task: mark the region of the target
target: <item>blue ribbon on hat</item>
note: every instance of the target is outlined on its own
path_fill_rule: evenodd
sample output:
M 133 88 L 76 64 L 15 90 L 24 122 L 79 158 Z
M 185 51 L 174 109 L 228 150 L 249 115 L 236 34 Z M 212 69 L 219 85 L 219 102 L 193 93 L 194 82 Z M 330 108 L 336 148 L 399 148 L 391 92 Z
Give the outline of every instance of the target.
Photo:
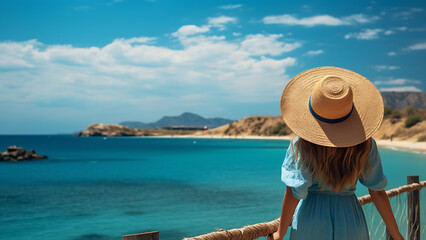
M 311 96 L 309 99 L 309 109 L 312 115 L 317 119 L 323 122 L 328 123 L 338 123 L 343 121 L 349 118 L 354 108 L 354 104 L 352 104 L 352 107 L 349 113 L 346 115 L 340 118 L 336 119 L 330 119 L 322 117 L 316 113 L 313 109 L 311 105 Z

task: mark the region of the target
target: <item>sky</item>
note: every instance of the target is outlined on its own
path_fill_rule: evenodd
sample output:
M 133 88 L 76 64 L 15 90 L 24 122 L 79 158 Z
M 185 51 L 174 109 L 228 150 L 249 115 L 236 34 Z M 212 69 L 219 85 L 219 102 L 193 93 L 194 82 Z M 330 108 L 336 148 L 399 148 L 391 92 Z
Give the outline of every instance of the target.
M 119 123 L 123 121 L 154 122 L 164 116 L 177 116 L 184 112 L 192 112 L 205 117 L 219 117 L 237 120 L 245 116 L 262 115 L 280 115 L 279 101 L 285 85 L 297 74 L 311 68 L 323 66 L 343 67 L 361 74 L 373 82 L 380 91 L 426 91 L 426 1 L 340 1 L 239 1 L 101 0 L 16 0 L 12 1 L 0 0 L 0 134 L 41 134 L 74 133 L 83 129 L 92 123 Z

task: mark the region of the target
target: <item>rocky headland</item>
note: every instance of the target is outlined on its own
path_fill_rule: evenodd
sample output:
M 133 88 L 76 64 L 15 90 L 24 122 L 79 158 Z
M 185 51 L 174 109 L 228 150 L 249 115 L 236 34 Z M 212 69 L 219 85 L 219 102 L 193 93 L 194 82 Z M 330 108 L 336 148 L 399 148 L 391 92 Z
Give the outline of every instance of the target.
M 116 124 L 108 124 L 96 123 L 88 126 L 85 130 L 78 132 L 75 136 L 85 137 L 90 136 L 143 136 L 145 135 L 145 131 L 139 129 L 135 129 Z
M 193 130 L 189 128 L 185 130 L 185 127 L 176 130 L 160 128 L 156 129 L 141 129 L 131 128 L 124 126 L 116 124 L 108 124 L 96 123 L 90 125 L 84 130 L 74 134 L 74 136 L 83 137 L 107 137 L 130 136 L 153 136 L 176 135 L 183 135 L 194 134 L 198 130 Z
M 24 148 L 15 146 L 9 146 L 5 152 L 1 152 L 0 155 L 0 161 L 4 161 L 15 162 L 27 160 L 38 159 L 43 159 L 48 157 L 44 155 L 40 155 L 36 154 L 34 150 L 25 150 Z

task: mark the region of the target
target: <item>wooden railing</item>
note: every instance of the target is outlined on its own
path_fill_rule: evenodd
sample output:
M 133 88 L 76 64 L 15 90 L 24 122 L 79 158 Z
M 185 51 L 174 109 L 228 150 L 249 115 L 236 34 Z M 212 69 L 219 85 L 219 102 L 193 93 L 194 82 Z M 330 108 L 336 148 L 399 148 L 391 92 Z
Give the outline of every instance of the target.
M 420 240 L 420 196 L 419 191 L 426 186 L 426 181 L 419 182 L 419 176 L 407 176 L 407 185 L 386 191 L 389 198 L 394 197 L 403 193 L 407 192 L 407 207 L 408 215 L 407 213 L 408 227 L 407 240 Z M 237 229 L 226 230 L 222 229 L 217 229 L 217 231 L 195 237 L 185 238 L 182 240 L 250 240 L 265 236 L 278 230 L 279 218 L 278 218 L 270 222 L 254 224 L 255 225 L 250 225 Z M 159 240 L 159 234 L 158 230 L 153 232 L 142 233 L 127 235 L 123 236 L 123 240 Z M 367 204 L 372 202 L 371 195 L 366 195 L 358 198 L 361 205 Z M 392 238 L 388 232 L 386 232 L 386 240 L 392 240 Z

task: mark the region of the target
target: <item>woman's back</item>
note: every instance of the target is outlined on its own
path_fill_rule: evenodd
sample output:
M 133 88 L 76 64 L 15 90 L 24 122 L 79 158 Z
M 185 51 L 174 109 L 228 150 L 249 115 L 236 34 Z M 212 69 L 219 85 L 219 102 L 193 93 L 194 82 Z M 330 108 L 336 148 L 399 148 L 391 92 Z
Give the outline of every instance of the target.
M 335 190 L 321 178 L 312 176 L 312 172 L 303 167 L 301 159 L 295 159 L 294 151 L 289 147 L 282 166 L 282 174 L 281 179 L 286 185 L 292 189 L 293 196 L 298 199 L 301 199 L 294 213 L 291 230 L 291 239 L 368 239 L 368 231 L 363 214 L 362 209 L 354 193 L 356 188 L 354 184 L 347 184 L 341 192 Z M 368 155 L 368 166 L 359 179 L 362 184 L 371 189 L 376 190 L 380 190 L 385 188 L 387 184 L 387 180 L 383 173 L 380 159 L 375 141 L 372 138 L 371 143 L 370 152 Z M 297 141 L 301 139 L 297 137 L 293 141 L 292 146 L 297 146 Z
M 285 87 L 281 97 L 281 111 L 282 117 L 287 126 L 298 136 L 292 144 L 295 148 L 289 148 L 282 167 L 282 181 L 287 185 L 284 197 L 278 231 L 273 233 L 268 239 L 281 240 L 285 234 L 288 226 L 292 222 L 290 239 L 350 239 L 368 239 L 368 232 L 363 212 L 354 192 L 356 184 L 358 180 L 368 188 L 371 196 L 389 231 L 394 239 L 403 239 L 400 234 L 385 191 L 387 181 L 383 173 L 380 159 L 375 141 L 371 138 L 380 126 L 383 119 L 384 110 L 383 101 L 380 93 L 373 83 L 364 77 L 352 71 L 336 67 L 319 67 L 304 71 L 293 78 Z
M 283 163 L 281 177 L 282 181 L 293 188 L 293 195 L 298 198 L 304 198 L 308 191 L 321 191 L 324 185 L 325 185 L 323 191 L 327 192 L 331 191 L 333 192 L 332 188 L 327 184 L 324 184 L 324 180 L 319 177 L 313 177 L 311 172 L 302 166 L 302 162 L 301 159 L 295 159 L 294 151 L 291 146 L 289 146 Z M 387 180 L 384 175 L 380 157 L 375 140 L 371 138 L 371 143 L 367 160 L 367 165 L 359 177 L 360 182 L 369 189 L 376 190 L 380 190 L 385 188 L 387 184 Z M 353 184 L 348 184 L 344 187 L 342 192 L 354 193 L 356 182 Z M 301 140 L 298 136 L 292 140 L 292 147 L 297 146 L 297 141 Z

